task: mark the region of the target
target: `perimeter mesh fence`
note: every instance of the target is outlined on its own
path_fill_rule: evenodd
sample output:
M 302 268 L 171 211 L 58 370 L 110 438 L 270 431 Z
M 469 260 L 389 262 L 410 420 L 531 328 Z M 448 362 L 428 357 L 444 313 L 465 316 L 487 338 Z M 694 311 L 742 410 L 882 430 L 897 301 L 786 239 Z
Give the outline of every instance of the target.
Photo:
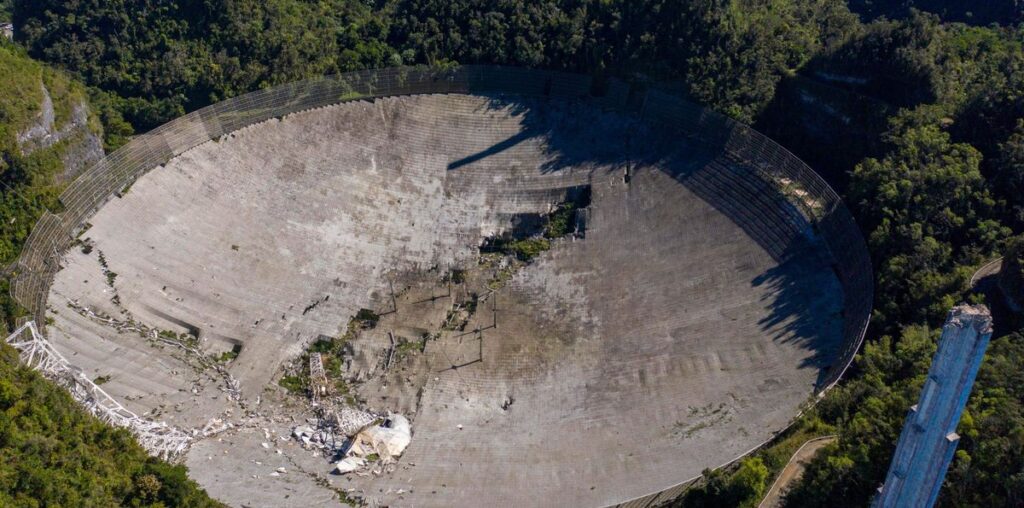
M 630 85 L 617 79 L 597 82 L 589 76 L 521 68 L 490 66 L 460 66 L 451 68 L 401 67 L 362 71 L 312 79 L 252 92 L 194 111 L 135 138 L 81 174 L 59 197 L 63 209 L 45 213 L 34 227 L 14 267 L 11 288 L 12 296 L 31 312 L 40 328 L 44 327 L 47 295 L 64 253 L 89 226 L 88 219 L 106 203 L 142 175 L 194 147 L 255 124 L 294 113 L 350 101 L 416 94 L 497 94 L 587 100 L 603 108 L 633 115 L 670 133 L 692 139 L 717 151 L 725 162 L 714 166 L 714 172 L 693 177 L 685 184 L 735 220 L 778 260 L 782 261 L 791 242 L 811 231 L 825 249 L 844 292 L 843 336 L 838 357 L 817 389 L 823 392 L 835 384 L 849 365 L 864 338 L 872 306 L 873 276 L 867 248 L 854 219 L 837 194 L 811 168 L 774 141 L 744 125 L 671 94 Z M 626 506 L 649 506 L 676 497 L 687 487 L 686 483 L 631 502 Z

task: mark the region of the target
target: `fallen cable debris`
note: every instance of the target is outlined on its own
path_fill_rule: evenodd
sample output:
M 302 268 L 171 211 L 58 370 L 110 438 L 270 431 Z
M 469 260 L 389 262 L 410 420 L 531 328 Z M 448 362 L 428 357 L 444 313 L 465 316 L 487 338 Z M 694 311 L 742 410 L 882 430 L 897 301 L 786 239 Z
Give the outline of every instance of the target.
M 129 429 L 138 439 L 141 445 L 152 455 L 168 460 L 172 460 L 182 455 L 190 446 L 192 438 L 188 433 L 162 422 L 155 422 L 141 417 L 124 407 L 72 365 L 39 333 L 33 321 L 27 321 L 6 338 L 7 343 L 18 350 L 20 360 L 27 366 L 41 372 L 44 376 L 67 390 L 75 401 L 82 405 L 85 409 L 105 423 Z
M 222 389 L 231 401 L 239 401 L 242 397 L 238 381 L 234 379 L 224 366 L 213 360 L 194 347 L 188 345 L 179 340 L 172 340 L 161 335 L 159 330 L 133 320 L 121 321 L 110 317 L 102 316 L 73 300 L 67 298 L 68 306 L 79 314 L 96 322 L 107 326 L 119 332 L 132 332 L 148 340 L 180 348 L 191 358 L 197 361 L 204 368 L 212 368 L 222 377 L 225 385 Z

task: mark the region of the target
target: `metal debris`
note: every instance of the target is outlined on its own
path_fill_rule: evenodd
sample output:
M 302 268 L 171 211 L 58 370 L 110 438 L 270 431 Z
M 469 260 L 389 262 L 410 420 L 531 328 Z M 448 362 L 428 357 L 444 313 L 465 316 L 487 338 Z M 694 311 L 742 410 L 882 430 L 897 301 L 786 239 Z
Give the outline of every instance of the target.
M 39 371 L 46 377 L 69 391 L 72 397 L 87 410 L 104 422 L 129 429 L 150 454 L 169 460 L 176 458 L 187 450 L 192 440 L 190 434 L 161 422 L 156 422 L 140 417 L 124 407 L 68 362 L 35 327 L 34 321 L 28 321 L 5 339 L 7 343 L 18 350 L 21 361 L 29 367 Z

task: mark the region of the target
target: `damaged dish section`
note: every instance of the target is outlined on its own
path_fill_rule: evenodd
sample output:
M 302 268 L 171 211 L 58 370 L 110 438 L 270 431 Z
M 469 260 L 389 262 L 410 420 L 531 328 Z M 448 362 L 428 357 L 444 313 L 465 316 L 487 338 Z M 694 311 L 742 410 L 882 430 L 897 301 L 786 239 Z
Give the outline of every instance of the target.
M 296 426 L 293 430 L 293 437 L 307 449 L 321 449 L 330 457 L 339 458 L 333 473 L 340 474 L 379 474 L 390 471 L 389 466 L 393 465 L 409 445 L 412 438 L 411 424 L 407 418 L 401 414 L 389 413 L 385 416 L 378 416 L 365 411 L 346 407 L 334 412 L 327 419 L 315 419 L 311 421 L 316 427 L 305 425 Z
M 372 471 L 389 466 L 399 458 L 411 441 L 411 426 L 407 418 L 398 414 L 389 414 L 387 418 L 374 420 L 371 424 L 367 425 L 353 435 L 345 444 L 343 455 L 343 459 L 336 464 L 335 473 L 342 474 L 363 471 L 368 469 Z

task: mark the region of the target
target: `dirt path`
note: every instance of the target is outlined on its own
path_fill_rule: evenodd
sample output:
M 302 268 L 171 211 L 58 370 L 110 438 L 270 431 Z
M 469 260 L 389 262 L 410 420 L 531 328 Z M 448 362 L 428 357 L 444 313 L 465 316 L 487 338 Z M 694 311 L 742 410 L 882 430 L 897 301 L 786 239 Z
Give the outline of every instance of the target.
M 758 508 L 776 508 L 782 506 L 783 494 L 788 487 L 802 476 L 807 464 L 820 449 L 836 440 L 837 436 L 825 436 L 807 440 L 793 455 L 773 484 Z
M 972 276 L 970 281 L 970 285 L 973 289 L 982 281 L 988 277 L 993 275 L 997 275 L 1001 269 L 1002 265 L 1002 258 L 1000 257 L 987 263 L 977 270 Z
M 990 308 L 993 317 L 994 337 L 1000 337 L 1019 329 L 1024 311 L 1021 304 L 1012 300 L 999 287 L 998 279 L 1002 266 L 1002 258 L 998 258 L 985 264 L 974 273 L 970 281 L 972 292 L 983 295 L 985 304 Z

